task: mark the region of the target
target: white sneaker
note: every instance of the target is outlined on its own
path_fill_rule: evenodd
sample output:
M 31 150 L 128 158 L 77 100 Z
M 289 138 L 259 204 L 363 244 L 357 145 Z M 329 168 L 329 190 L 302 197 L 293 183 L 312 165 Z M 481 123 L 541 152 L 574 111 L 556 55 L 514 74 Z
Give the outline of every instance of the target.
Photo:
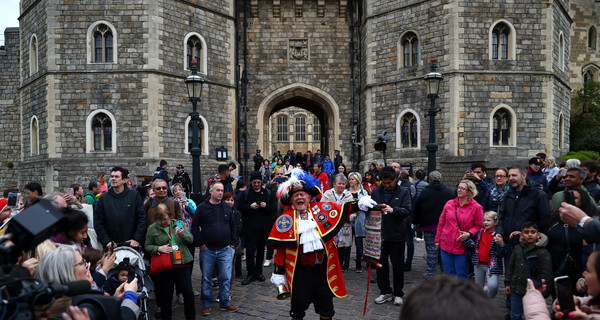
M 271 260 L 267 259 L 266 259 L 263 264 L 264 267 L 269 267 L 271 264 Z
M 417 242 L 422 242 L 425 240 L 422 238 L 416 237 L 415 240 Z
M 379 296 L 379 297 L 375 299 L 375 303 L 377 304 L 381 304 L 387 302 L 392 301 L 394 297 L 393 296 L 391 293 L 389 294 L 383 294 Z M 402 300 L 401 297 L 400 299 Z
M 403 300 L 402 297 L 394 297 L 394 302 L 392 302 L 396 305 L 401 305 L 403 304 Z
M 184 299 L 182 295 L 183 294 L 178 294 L 177 296 L 177 300 L 178 304 L 184 304 Z

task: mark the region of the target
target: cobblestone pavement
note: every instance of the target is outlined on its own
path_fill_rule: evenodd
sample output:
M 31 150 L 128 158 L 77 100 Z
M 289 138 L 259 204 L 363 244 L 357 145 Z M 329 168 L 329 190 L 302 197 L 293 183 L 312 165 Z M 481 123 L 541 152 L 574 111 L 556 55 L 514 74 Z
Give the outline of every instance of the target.
M 219 310 L 219 303 L 213 302 L 211 314 L 204 317 L 200 316 L 201 304 L 200 297 L 196 297 L 196 309 L 197 319 L 290 319 L 289 312 L 290 300 L 280 301 L 276 299 L 276 287 L 269 282 L 272 267 L 264 268 L 263 273 L 267 279 L 265 282 L 254 282 L 246 286 L 241 285 L 242 278 L 234 279 L 231 290 L 233 304 L 239 307 L 238 311 L 234 313 Z M 379 296 L 379 291 L 376 283 L 370 283 L 366 315 L 362 317 L 367 285 L 367 272 L 359 273 L 355 272 L 353 259 L 350 270 L 343 273 L 348 293 L 348 297 L 341 299 L 334 298 L 334 305 L 336 313 L 333 319 L 398 319 L 401 307 L 390 302 L 382 304 L 375 304 L 373 300 Z M 424 281 L 422 274 L 425 270 L 425 247 L 424 242 L 415 242 L 415 252 L 411 271 L 405 273 L 405 284 L 404 289 L 405 297 Z M 192 278 L 194 290 L 200 291 L 201 285 L 201 274 L 199 266 L 196 261 Z M 185 319 L 183 312 L 183 307 L 174 300 L 173 319 Z M 503 286 L 494 300 L 499 306 L 504 307 L 504 299 Z M 320 319 L 311 305 L 307 311 L 306 319 Z M 151 320 L 156 308 L 155 301 L 150 301 Z M 213 293 L 216 297 L 219 289 L 214 289 Z M 373 268 L 370 276 L 375 276 Z M 351 258 L 354 259 L 354 246 Z M 245 261 L 242 266 L 245 270 Z M 501 278 L 499 283 L 503 283 Z

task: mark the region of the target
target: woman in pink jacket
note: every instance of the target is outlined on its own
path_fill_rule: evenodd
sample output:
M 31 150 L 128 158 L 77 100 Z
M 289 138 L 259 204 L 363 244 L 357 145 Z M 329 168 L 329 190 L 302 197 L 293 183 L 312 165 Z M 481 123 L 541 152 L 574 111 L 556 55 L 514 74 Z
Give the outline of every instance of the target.
M 435 241 L 436 248 L 441 248 L 441 254 L 444 272 L 449 275 L 455 275 L 462 280 L 467 280 L 469 273 L 468 257 L 463 242 L 475 234 L 482 228 L 483 222 L 483 208 L 473 199 L 477 194 L 477 190 L 475 184 L 469 180 L 462 180 L 459 184 L 457 190 L 457 198 L 451 200 L 446 203 L 439 219 Z

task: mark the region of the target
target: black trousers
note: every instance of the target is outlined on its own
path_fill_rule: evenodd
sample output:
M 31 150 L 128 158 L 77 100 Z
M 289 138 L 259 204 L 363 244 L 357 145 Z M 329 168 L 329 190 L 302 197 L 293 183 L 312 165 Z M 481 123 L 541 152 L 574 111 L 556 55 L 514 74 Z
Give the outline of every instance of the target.
M 380 262 L 383 268 L 377 269 L 377 283 L 381 294 L 387 294 L 391 293 L 395 296 L 402 297 L 404 294 L 403 290 L 404 282 L 404 259 L 405 241 L 397 242 L 382 241 L 381 250 Z M 389 273 L 389 260 L 391 260 L 392 266 L 393 288 L 390 286 Z
M 303 319 L 311 302 L 313 303 L 316 313 L 323 317 L 332 317 L 335 313 L 333 303 L 333 294 L 329 288 L 326 276 L 326 264 L 320 264 L 314 267 L 309 267 L 298 265 L 296 266 L 293 280 L 290 316 L 295 319 Z
M 268 236 L 261 228 L 260 230 L 254 230 L 245 236 L 246 256 L 246 260 L 247 274 L 248 276 L 252 275 L 256 277 L 262 274 L 264 255 L 267 237 Z
M 184 312 L 186 320 L 195 320 L 195 304 L 191 278 L 191 267 L 176 267 L 162 274 L 153 277 L 157 295 L 157 303 L 161 308 L 161 320 L 170 320 L 172 317 L 172 302 L 174 285 L 177 285 L 184 297 Z

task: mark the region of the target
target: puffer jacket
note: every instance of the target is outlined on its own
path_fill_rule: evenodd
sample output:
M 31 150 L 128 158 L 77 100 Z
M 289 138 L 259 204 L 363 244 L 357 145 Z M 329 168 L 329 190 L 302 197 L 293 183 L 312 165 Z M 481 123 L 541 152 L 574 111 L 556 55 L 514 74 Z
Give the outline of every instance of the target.
M 546 283 L 550 283 L 552 276 L 552 265 L 550 253 L 546 248 L 548 241 L 546 234 L 540 233 L 540 237 L 534 246 L 528 247 L 523 240 L 520 240 L 518 245 L 515 246 L 512 253 L 505 278 L 505 285 L 510 287 L 512 292 L 525 295 L 528 275 L 527 257 L 534 256 L 538 256 L 538 266 L 541 275 L 541 279 L 545 279 Z M 545 298 L 550 294 L 549 290 L 546 290 L 543 294 Z
M 435 243 L 439 243 L 441 249 L 449 253 L 454 254 L 461 255 L 466 253 L 465 247 L 463 243 L 455 240 L 460 236 L 460 231 L 466 231 L 475 234 L 482 228 L 483 222 L 483 208 L 473 199 L 469 200 L 465 205 L 460 206 L 458 197 L 447 202 L 440 216 L 435 239 Z M 460 229 L 458 225 L 460 222 Z
M 488 263 L 488 275 L 501 275 L 503 271 L 502 257 L 506 254 L 507 246 L 505 245 L 501 247 L 496 243 L 495 239 L 493 239 L 490 247 Z M 468 239 L 463 243 L 469 248 L 474 249 L 474 253 L 471 259 L 473 265 L 475 266 L 479 264 L 479 245 L 482 234 L 485 230 L 483 227 L 474 237 L 474 239 Z M 492 234 L 495 235 L 495 232 Z

